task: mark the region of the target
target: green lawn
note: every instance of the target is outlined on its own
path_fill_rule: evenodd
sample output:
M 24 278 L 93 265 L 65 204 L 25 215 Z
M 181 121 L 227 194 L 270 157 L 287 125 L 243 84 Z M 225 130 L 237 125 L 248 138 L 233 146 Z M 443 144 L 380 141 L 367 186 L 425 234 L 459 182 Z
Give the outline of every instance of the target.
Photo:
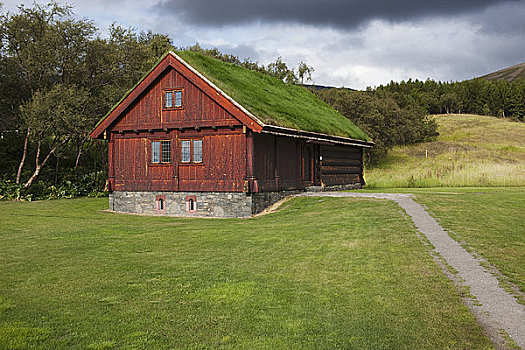
M 419 193 L 414 197 L 418 202 L 427 206 L 434 217 L 438 218 L 442 225 L 452 232 L 452 237 L 461 242 L 466 242 L 467 246 L 479 253 L 518 286 L 522 292 L 525 292 L 525 188 L 512 189 L 508 188 L 498 190 L 483 188 L 463 192 L 459 189 L 441 189 L 441 191 L 454 192 L 459 194 L 441 194 Z
M 464 305 L 451 282 L 443 275 L 417 237 L 412 224 L 393 202 L 374 200 L 297 198 L 286 204 L 282 211 L 252 219 L 185 219 L 135 216 L 102 212 L 107 206 L 107 199 L 58 200 L 27 203 L 0 202 L 0 349 L 6 349 L 288 349 L 484 349 L 493 347 Z
M 499 187 L 453 187 L 449 188 L 410 188 L 388 189 L 381 190 L 381 192 L 390 192 L 413 193 L 415 201 L 426 206 L 433 217 L 437 219 L 445 229 L 449 230 L 451 236 L 471 249 L 480 254 L 519 287 L 521 291 L 525 293 L 525 222 L 524 218 L 525 206 L 525 187 L 519 187 L 503 188 Z M 378 192 L 374 190 L 362 190 L 362 192 Z

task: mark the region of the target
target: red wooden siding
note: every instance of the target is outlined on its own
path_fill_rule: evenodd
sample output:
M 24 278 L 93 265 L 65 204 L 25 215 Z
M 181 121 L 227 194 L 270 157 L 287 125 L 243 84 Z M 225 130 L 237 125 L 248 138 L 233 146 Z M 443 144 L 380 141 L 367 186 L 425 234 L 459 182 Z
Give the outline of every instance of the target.
M 193 126 L 204 127 L 208 126 L 221 125 L 225 126 L 234 125 L 241 125 L 241 123 L 230 114 L 222 107 L 205 94 L 202 91 L 174 69 L 170 67 L 157 78 L 131 105 L 122 115 L 112 130 L 155 129 L 170 128 Z M 182 108 L 163 109 L 163 94 L 165 89 L 182 89 Z
M 254 175 L 257 181 L 259 191 L 263 192 L 276 190 L 275 173 L 276 166 L 275 161 L 276 154 L 274 136 L 256 134 L 254 137 L 254 167 L 255 171 Z
M 114 138 L 111 143 L 113 148 L 113 162 L 112 166 L 115 174 L 113 189 L 119 191 L 129 190 L 138 191 L 150 191 L 171 190 L 172 188 L 174 169 L 172 164 L 151 164 L 151 139 L 172 140 L 172 136 L 166 134 L 158 135 L 138 138 Z
M 262 134 L 257 134 L 255 137 L 255 175 L 258 184 L 258 188 L 260 192 L 299 189 L 303 189 L 305 186 L 319 184 L 315 182 L 315 177 L 306 180 L 303 168 L 306 156 L 305 149 L 313 149 L 306 161 L 309 164 L 314 164 L 315 151 L 316 145 L 306 145 L 305 141 L 299 139 Z M 311 168 L 314 175 L 315 169 Z
M 347 146 L 335 146 L 321 145 L 306 140 L 262 134 L 258 134 L 254 136 L 255 144 L 255 175 L 258 186 L 258 190 L 262 192 L 295 189 L 302 189 L 308 186 L 317 186 L 323 184 L 327 186 L 350 184 L 362 182 L 362 148 Z
M 113 157 L 110 166 L 113 170 L 114 178 L 111 185 L 113 190 L 124 191 L 242 191 L 246 174 L 246 160 L 245 134 L 240 130 L 215 131 L 211 130 L 181 132 L 177 130 L 169 132 L 160 132 L 114 135 L 110 145 Z M 203 163 L 180 163 L 180 157 L 181 147 L 180 140 L 203 140 Z M 168 164 L 151 164 L 151 142 L 155 140 L 171 140 L 172 156 L 172 162 Z
M 185 164 L 179 163 L 179 191 L 231 191 L 242 192 L 244 183 L 246 175 L 246 149 L 245 134 L 240 133 L 222 134 L 212 132 L 207 134 L 191 133 L 178 134 L 180 139 L 203 139 L 203 160 L 202 164 Z

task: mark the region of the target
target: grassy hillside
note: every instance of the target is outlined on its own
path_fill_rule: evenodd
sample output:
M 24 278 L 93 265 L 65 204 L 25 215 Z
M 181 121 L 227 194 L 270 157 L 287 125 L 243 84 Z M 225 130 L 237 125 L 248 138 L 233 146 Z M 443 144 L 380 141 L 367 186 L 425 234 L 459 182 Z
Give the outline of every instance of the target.
M 519 79 L 525 79 L 525 63 L 521 63 L 510 67 L 505 68 L 489 74 L 480 77 L 489 80 L 500 80 L 513 81 Z
M 374 167 L 366 170 L 365 178 L 369 188 L 396 187 L 485 186 L 525 186 L 525 124 L 513 122 L 503 119 L 474 115 L 440 115 L 435 117 L 439 125 L 439 131 L 440 135 L 436 141 L 409 146 L 395 147 L 381 163 Z

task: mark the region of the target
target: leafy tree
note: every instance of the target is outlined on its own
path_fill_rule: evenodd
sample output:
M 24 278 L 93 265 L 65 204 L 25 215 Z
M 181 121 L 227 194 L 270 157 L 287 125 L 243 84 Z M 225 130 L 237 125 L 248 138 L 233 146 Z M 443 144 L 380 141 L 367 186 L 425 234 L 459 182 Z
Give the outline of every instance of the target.
M 278 56 L 275 61 L 269 64 L 267 68 L 269 74 L 281 80 L 285 80 L 285 79 L 289 73 L 289 69 L 284 61 L 283 61 L 281 56 Z
M 33 173 L 24 185 L 25 188 L 29 187 L 39 174 L 42 168 L 53 154 L 76 135 L 82 132 L 86 125 L 85 109 L 90 95 L 84 90 L 73 85 L 69 86 L 62 84 L 56 84 L 50 90 L 45 92 L 37 91 L 31 100 L 23 104 L 20 108 L 20 114 L 24 124 L 28 127 L 32 139 L 36 144 L 35 169 Z M 42 154 L 44 145 L 50 149 Z M 41 161 L 41 155 L 45 157 Z
M 89 21 L 76 21 L 65 19 L 71 12 L 69 7 L 52 3 L 46 6 L 35 4 L 33 8 L 26 8 L 20 5 L 18 14 L 0 16 L 0 25 L 2 29 L 2 57 L 11 74 L 7 81 L 18 80 L 18 84 L 10 86 L 10 99 L 13 103 L 12 118 L 17 126 L 26 130 L 23 151 L 16 178 L 16 184 L 20 183 L 21 174 L 27 155 L 30 137 L 36 134 L 31 132 L 32 125 L 24 123 L 19 114 L 19 106 L 33 97 L 37 92 L 48 90 L 54 83 L 67 81 L 72 75 L 67 69 L 75 64 L 70 62 L 80 54 L 74 51 L 83 44 L 69 40 L 73 37 L 85 42 L 94 34 L 95 30 Z
M 368 158 L 368 163 L 374 163 L 381 159 L 394 145 L 402 145 L 431 140 L 437 136 L 437 125 L 432 118 L 427 117 L 425 110 L 409 100 L 405 101 L 405 105 L 401 106 L 395 101 L 394 94 L 384 91 L 377 94 L 372 91 L 353 91 L 342 88 L 317 91 L 318 96 L 357 125 L 374 140 L 375 146 Z
M 452 92 L 450 93 L 446 93 L 442 95 L 441 94 L 440 100 L 439 98 L 441 108 L 448 114 L 456 112 L 460 110 L 461 103 L 456 93 Z
M 286 83 L 291 84 L 296 84 L 298 83 L 298 79 L 293 69 L 290 69 L 286 74 L 285 78 L 284 79 Z
M 300 80 L 301 86 L 305 81 L 307 82 L 311 80 L 312 73 L 314 72 L 314 68 L 312 66 L 308 66 L 306 63 L 302 62 L 301 61 L 298 67 L 298 77 Z
M 69 149 L 75 149 L 74 166 L 76 171 L 82 154 L 94 147 L 105 147 L 93 144 L 88 135 L 94 124 L 154 63 L 166 51 L 172 47 L 168 36 L 148 32 L 138 33 L 113 24 L 108 40 L 99 38 L 97 28 L 88 20 L 73 19 L 70 7 L 51 3 L 45 6 L 34 4 L 32 8 L 19 7 L 17 13 L 0 15 L 0 78 L 0 112 L 1 130 L 15 131 L 23 129 L 24 137 L 20 152 L 20 159 L 15 183 L 22 183 L 23 169 L 28 157 L 35 159 L 35 165 L 24 184 L 26 188 L 32 185 L 52 156 L 56 157 L 56 166 L 58 171 L 59 154 L 70 154 Z

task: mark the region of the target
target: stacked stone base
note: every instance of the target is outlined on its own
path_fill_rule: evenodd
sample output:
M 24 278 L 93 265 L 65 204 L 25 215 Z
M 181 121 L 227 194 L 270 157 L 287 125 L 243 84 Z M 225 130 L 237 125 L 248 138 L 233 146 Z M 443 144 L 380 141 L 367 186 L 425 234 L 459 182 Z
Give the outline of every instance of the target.
M 109 197 L 109 206 L 111 211 L 149 215 L 204 217 L 217 217 L 232 218 L 249 217 L 259 213 L 271 205 L 290 195 L 297 194 L 300 190 L 290 191 L 253 193 L 231 192 L 175 192 L 159 191 L 155 192 L 123 191 L 113 191 Z M 360 184 L 342 186 L 320 187 L 320 190 L 339 190 L 361 188 Z M 193 207 L 188 203 L 193 199 Z M 309 190 L 318 190 L 311 187 Z M 162 204 L 158 202 L 162 199 Z
M 249 194 L 237 192 L 161 192 L 113 191 L 110 195 L 109 202 L 111 211 L 149 215 L 181 216 L 198 217 L 230 217 L 234 218 L 243 217 L 249 217 L 262 211 L 269 206 L 287 196 L 299 192 L 297 191 L 291 191 L 260 193 Z M 189 199 L 194 199 L 194 210 L 190 210 Z M 162 199 L 162 207 L 159 203 L 159 199 Z

